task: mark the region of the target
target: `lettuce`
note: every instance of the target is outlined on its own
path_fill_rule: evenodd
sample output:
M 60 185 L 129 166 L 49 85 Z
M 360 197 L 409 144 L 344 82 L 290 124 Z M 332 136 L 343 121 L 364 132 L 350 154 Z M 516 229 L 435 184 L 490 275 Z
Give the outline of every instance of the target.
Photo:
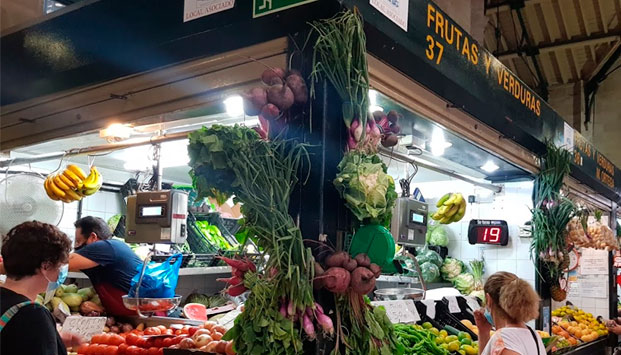
M 378 155 L 367 155 L 358 151 L 352 151 L 345 154 L 338 166 L 339 173 L 333 183 L 340 195 L 345 201 L 346 205 L 359 221 L 367 223 L 377 223 L 385 225 L 389 222 L 397 195 L 392 177 L 387 174 L 387 168 Z
M 429 244 L 432 245 L 446 247 L 448 246 L 449 240 L 447 229 L 442 226 L 438 226 L 434 228 L 429 237 Z

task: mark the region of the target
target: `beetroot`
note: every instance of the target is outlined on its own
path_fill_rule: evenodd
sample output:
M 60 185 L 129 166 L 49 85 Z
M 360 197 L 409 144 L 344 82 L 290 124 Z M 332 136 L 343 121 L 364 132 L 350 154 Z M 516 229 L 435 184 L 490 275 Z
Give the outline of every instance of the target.
M 294 101 L 299 104 L 303 104 L 307 102 L 308 98 L 308 92 L 306 84 L 304 80 L 301 76 L 296 74 L 292 74 L 287 77 L 286 82 L 287 86 L 290 88 L 293 93 L 294 97 Z
M 269 103 L 262 107 L 262 109 L 260 115 L 261 116 L 267 120 L 273 120 L 279 117 L 280 113 L 280 109 L 273 104 Z
M 372 114 L 374 121 L 378 122 L 379 121 L 380 121 L 382 117 L 385 117 L 385 115 L 383 111 L 379 110 L 375 111 Z
M 360 294 L 365 295 L 371 292 L 375 286 L 375 276 L 373 272 L 369 269 L 365 267 L 357 267 L 351 274 L 351 287 L 353 292 Z
M 394 110 L 390 110 L 387 116 L 387 117 L 390 122 L 394 124 L 398 122 L 397 121 L 403 116 L 401 114 Z
M 346 261 L 350 258 L 348 253 L 343 251 L 341 251 L 333 254 L 327 257 L 325 261 L 326 266 L 330 268 L 333 267 L 342 267 Z
M 380 266 L 374 263 L 370 263 L 372 264 L 369 267 L 369 268 L 374 274 L 376 278 L 380 276 L 382 271 Z
M 397 134 L 401 131 L 401 127 L 397 124 L 392 124 L 390 128 L 391 132 Z
M 286 85 L 278 84 L 270 86 L 267 90 L 267 96 L 268 102 L 272 103 L 282 111 L 289 109 L 293 104 L 295 99 L 292 90 Z
M 354 270 L 358 265 L 357 261 L 354 259 L 350 258 L 344 262 L 343 267 L 344 268 L 350 272 Z
M 371 263 L 370 259 L 367 254 L 363 253 L 361 253 L 357 255 L 356 254 L 355 259 L 360 267 L 368 267 L 372 264 Z
M 383 146 L 387 148 L 395 146 L 398 142 L 398 138 L 396 135 L 392 134 L 385 136 L 385 138 L 381 140 L 382 147 Z
M 262 74 L 261 79 L 264 83 L 268 85 L 272 85 L 274 78 L 276 78 L 280 79 L 282 84 L 282 80 L 284 80 L 285 76 L 285 72 L 283 69 L 279 68 L 274 68 L 272 69 L 266 69 Z
M 251 89 L 247 92 L 243 93 L 244 105 L 244 110 L 247 115 L 251 116 L 255 116 L 259 114 L 263 106 L 267 104 L 267 93 L 265 88 L 261 87 L 256 87 Z
M 350 281 L 351 277 L 350 272 L 343 268 L 339 267 L 330 267 L 324 275 L 324 284 L 327 290 L 334 293 L 342 293 L 346 292 L 349 286 Z

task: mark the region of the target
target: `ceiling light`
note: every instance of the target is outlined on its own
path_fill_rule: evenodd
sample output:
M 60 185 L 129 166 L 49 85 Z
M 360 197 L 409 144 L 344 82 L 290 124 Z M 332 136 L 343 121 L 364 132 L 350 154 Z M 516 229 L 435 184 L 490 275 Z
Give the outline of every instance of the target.
M 109 143 L 121 141 L 127 139 L 132 135 L 133 129 L 131 126 L 118 123 L 115 123 L 108 126 L 107 128 L 100 130 L 99 135 L 101 138 L 105 138 Z
M 499 169 L 499 166 L 494 163 L 493 161 L 489 160 L 484 164 L 484 165 L 480 167 L 483 170 L 487 172 L 491 173 Z
M 224 104 L 226 109 L 226 111 L 229 116 L 236 117 L 244 114 L 243 104 L 243 100 L 241 96 L 237 95 L 233 96 L 230 96 L 224 100 Z
M 377 105 L 377 100 L 378 92 L 375 90 L 369 90 L 368 96 L 369 100 L 369 112 L 374 113 L 372 112 L 379 111 L 384 111 L 383 107 Z

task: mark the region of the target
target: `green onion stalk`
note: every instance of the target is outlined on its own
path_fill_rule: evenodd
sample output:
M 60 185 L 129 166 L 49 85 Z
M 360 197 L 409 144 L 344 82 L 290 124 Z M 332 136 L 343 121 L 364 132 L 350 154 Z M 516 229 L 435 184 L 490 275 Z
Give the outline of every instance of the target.
M 213 126 L 189 134 L 189 150 L 191 173 L 199 197 L 216 197 L 223 201 L 234 195 L 234 200 L 241 203 L 248 235 L 255 236 L 255 242 L 270 258 L 255 272 L 248 271 L 243 278 L 243 285 L 251 291 L 241 315 L 236 318 L 234 327 L 225 335 L 225 339 L 234 340 L 236 351 L 241 354 L 296 354 L 302 351 L 303 328 L 302 319 L 296 319 L 280 312 L 284 305 L 298 314 L 316 310 L 311 281 L 314 276 L 314 259 L 310 249 L 304 247 L 301 232 L 288 212 L 290 195 L 298 181 L 298 170 L 303 163 L 310 165 L 306 147 L 293 141 L 275 139 L 271 141 L 260 140 L 257 132 L 242 126 L 229 127 Z
M 532 216 L 533 234 L 530 247 L 531 255 L 535 260 L 539 260 L 548 271 L 548 275 L 543 275 L 539 269 L 538 272 L 541 276 L 555 283 L 563 274 L 562 266 L 567 256 L 567 248 L 565 235 L 566 227 L 576 211 L 576 207 L 572 201 L 560 194 L 564 177 L 570 172 L 571 152 L 565 149 L 557 147 L 552 142 L 547 142 L 547 151 L 540 164 L 540 172 L 535 179 L 533 191 L 533 203 Z

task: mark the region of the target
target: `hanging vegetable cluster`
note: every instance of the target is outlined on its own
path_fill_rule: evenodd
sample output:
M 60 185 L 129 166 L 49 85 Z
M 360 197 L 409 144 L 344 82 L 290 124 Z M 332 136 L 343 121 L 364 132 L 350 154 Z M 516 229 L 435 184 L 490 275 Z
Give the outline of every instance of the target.
M 277 121 L 281 121 L 278 125 L 281 129 L 290 118 L 288 114 L 293 105 L 304 105 L 308 100 L 308 90 L 305 81 L 298 71 L 292 70 L 287 70 L 280 68 L 268 68 L 262 73 L 261 80 L 265 85 L 255 87 L 242 94 L 244 101 L 244 110 L 247 115 L 252 116 L 259 116 L 260 126 L 255 129 L 262 139 L 267 139 L 272 125 L 277 124 Z M 280 132 L 279 128 L 276 132 Z
M 348 130 L 347 152 L 338 166 L 339 171 L 334 184 L 347 206 L 361 223 L 385 224 L 389 222 L 393 206 L 397 197 L 393 179 L 387 173 L 387 169 L 376 153 L 381 142 L 386 146 L 393 146 L 397 143 L 395 134 L 401 131 L 397 123 L 400 115 L 394 111 L 386 115 L 380 112 L 374 116 L 369 113 L 369 82 L 366 58 L 366 39 L 361 18 L 359 13 L 346 10 L 333 18 L 312 23 L 315 36 L 311 92 L 314 93 L 314 83 L 323 78 L 333 85 L 342 101 L 342 117 Z M 382 308 L 373 308 L 364 295 L 372 290 L 379 272 L 361 255 L 352 260 L 347 253 L 341 252 L 327 258 L 326 263 L 327 270 L 316 283 L 316 287 L 324 287 L 334 294 L 336 307 L 336 345 L 333 354 L 403 354 L 403 346 L 398 342 L 392 325 Z M 317 265 L 318 274 L 323 271 L 323 266 Z
M 224 200 L 233 195 L 238 202 L 243 203 L 242 210 L 249 235 L 255 236 L 257 245 L 270 257 L 264 265 L 257 265 L 257 269 L 242 260 L 228 261 L 237 265 L 232 280 L 226 280 L 236 291 L 247 289 L 251 291 L 245 304 L 245 310 L 235 321 L 235 326 L 224 336 L 228 340 L 234 340 L 236 351 L 241 354 L 296 354 L 302 351 L 303 331 L 311 337 L 310 328 L 325 329 L 321 315 L 313 298 L 311 281 L 314 276 L 314 259 L 310 250 L 303 245 L 301 233 L 288 212 L 290 194 L 298 180 L 298 169 L 308 156 L 304 145 L 276 139 L 269 141 L 261 140 L 258 134 L 249 128 L 237 126 L 232 127 L 212 126 L 189 134 L 189 150 L 191 172 L 199 197 L 212 196 Z M 297 314 L 301 311 L 311 313 L 300 319 L 291 318 L 281 315 L 280 308 L 284 302 Z
M 544 270 L 538 270 L 545 281 L 551 283 L 550 291 L 554 300 L 561 301 L 566 297 L 566 291 L 561 289 L 559 281 L 569 262 L 565 233 L 566 228 L 575 211 L 575 207 L 572 201 L 561 195 L 560 191 L 563 184 L 563 180 L 570 168 L 571 153 L 548 142 L 546 155 L 541 158 L 540 171 L 535 180 L 533 192 L 533 208 L 532 212 L 533 236 L 531 243 L 531 255 L 539 261 Z

